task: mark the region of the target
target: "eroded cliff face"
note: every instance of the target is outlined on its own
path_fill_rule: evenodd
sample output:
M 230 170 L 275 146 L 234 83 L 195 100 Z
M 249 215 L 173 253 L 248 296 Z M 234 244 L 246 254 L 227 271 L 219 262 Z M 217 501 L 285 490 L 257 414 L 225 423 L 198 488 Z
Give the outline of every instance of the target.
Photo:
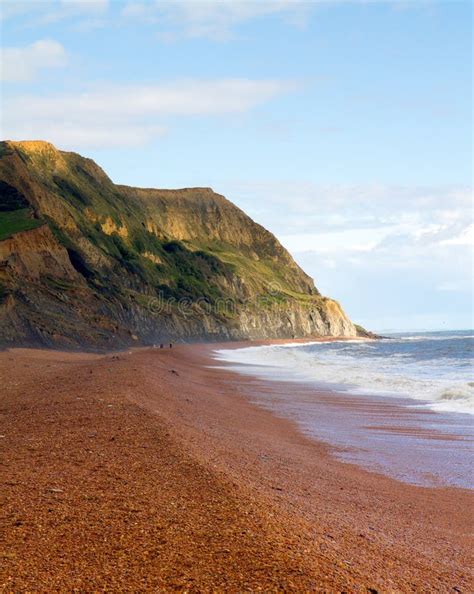
M 40 281 L 45 276 L 50 275 L 83 285 L 85 279 L 73 268 L 67 250 L 59 244 L 48 226 L 45 224 L 30 231 L 18 232 L 0 242 L 0 260 L 4 272 L 8 271 L 14 275 L 30 281 Z
M 192 188 L 180 190 L 148 190 L 115 185 L 95 163 L 76 154 L 57 151 L 49 142 L 5 142 L 0 144 L 0 337 L 3 344 L 42 344 L 65 347 L 111 347 L 164 340 L 230 339 L 326 336 L 356 336 L 357 330 L 337 303 L 320 295 L 310 278 L 301 270 L 275 237 L 226 199 L 207 188 Z

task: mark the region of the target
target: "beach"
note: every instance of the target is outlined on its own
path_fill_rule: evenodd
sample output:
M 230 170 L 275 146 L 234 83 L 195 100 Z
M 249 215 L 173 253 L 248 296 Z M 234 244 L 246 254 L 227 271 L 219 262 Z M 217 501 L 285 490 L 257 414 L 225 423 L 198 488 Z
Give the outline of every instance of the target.
M 219 368 L 211 355 L 217 345 L 175 345 L 173 349 L 140 349 L 103 355 L 14 348 L 0 353 L 2 528 L 0 583 L 3 591 L 190 591 L 435 592 L 472 592 L 472 492 L 462 488 L 414 486 L 336 459 L 329 446 L 300 432 L 296 424 L 254 404 L 255 393 L 276 390 L 275 384 Z

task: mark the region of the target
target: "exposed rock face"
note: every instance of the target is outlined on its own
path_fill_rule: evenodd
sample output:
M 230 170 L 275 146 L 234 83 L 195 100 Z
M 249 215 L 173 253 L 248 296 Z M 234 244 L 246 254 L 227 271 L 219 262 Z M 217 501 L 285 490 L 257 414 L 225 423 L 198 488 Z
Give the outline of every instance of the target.
M 55 238 L 49 227 L 46 224 L 32 230 L 16 233 L 0 242 L 0 261 L 5 270 L 13 271 L 16 276 L 33 281 L 39 281 L 46 275 L 50 274 L 56 277 L 75 282 L 79 284 L 84 284 L 84 278 L 76 271 L 72 265 L 67 251 Z
M 141 189 L 115 185 L 95 163 L 74 153 L 61 152 L 46 142 L 2 142 L 0 146 L 0 341 L 5 344 L 39 344 L 74 347 L 101 347 L 125 345 L 134 342 L 148 343 L 168 339 L 230 339 L 321 336 L 357 336 L 357 330 L 336 302 L 321 296 L 308 276 L 301 270 L 275 237 L 226 199 L 207 188 L 172 190 Z

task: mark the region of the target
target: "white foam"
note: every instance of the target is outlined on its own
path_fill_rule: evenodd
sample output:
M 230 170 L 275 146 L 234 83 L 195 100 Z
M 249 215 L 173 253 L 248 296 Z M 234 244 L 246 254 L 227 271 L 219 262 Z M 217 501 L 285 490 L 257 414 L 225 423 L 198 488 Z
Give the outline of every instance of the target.
M 251 347 L 230 350 L 222 349 L 216 352 L 216 359 L 238 365 L 237 371 L 254 374 L 265 379 L 312 381 L 330 384 L 355 394 L 375 394 L 390 397 L 403 397 L 418 401 L 419 405 L 426 406 L 435 411 L 456 412 L 474 414 L 474 382 L 470 381 L 473 369 L 456 367 L 455 361 L 447 358 L 435 361 L 411 361 L 407 355 L 402 353 L 376 358 L 363 355 L 368 353 L 366 349 L 375 348 L 366 341 L 360 343 L 360 347 L 355 354 L 353 346 L 350 353 L 342 347 L 338 349 L 327 349 L 323 347 L 334 343 L 307 343 Z M 312 344 L 323 348 L 308 350 L 304 348 Z M 444 373 L 438 372 L 441 365 Z M 359 341 L 339 341 L 347 343 Z
M 423 335 L 418 336 L 395 336 L 394 339 L 396 340 L 398 339 L 406 341 L 424 341 L 428 340 L 433 341 L 433 340 L 437 341 L 454 340 L 461 340 L 470 339 L 474 338 L 474 335 L 447 335 L 441 336 Z

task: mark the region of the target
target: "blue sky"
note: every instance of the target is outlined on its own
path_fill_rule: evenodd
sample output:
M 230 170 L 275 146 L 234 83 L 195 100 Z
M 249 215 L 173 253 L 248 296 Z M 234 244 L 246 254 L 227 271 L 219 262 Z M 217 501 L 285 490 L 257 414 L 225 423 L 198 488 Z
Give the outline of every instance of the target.
M 322 292 L 339 299 L 352 318 L 374 329 L 455 328 L 472 327 L 472 6 L 470 2 L 398 1 L 230 1 L 121 2 L 110 0 L 5 1 L 2 6 L 2 136 L 15 139 L 42 138 L 95 159 L 116 182 L 153 187 L 210 186 L 228 197 L 276 234 L 315 281 Z

